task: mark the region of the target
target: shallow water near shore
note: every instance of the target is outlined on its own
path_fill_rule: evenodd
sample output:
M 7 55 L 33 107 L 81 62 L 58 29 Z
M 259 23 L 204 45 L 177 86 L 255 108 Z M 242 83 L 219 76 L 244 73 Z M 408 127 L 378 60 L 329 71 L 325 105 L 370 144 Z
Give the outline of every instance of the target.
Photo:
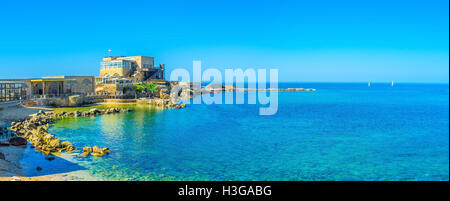
M 100 180 L 449 180 L 449 86 L 445 84 L 398 84 L 393 87 L 386 83 L 372 83 L 371 88 L 364 83 L 343 84 L 329 83 L 280 83 L 279 88 L 297 87 L 316 88 L 315 92 L 298 92 L 292 91 L 278 92 L 279 99 L 278 114 L 271 116 L 258 116 L 259 105 L 238 104 L 226 105 L 189 105 L 183 109 L 162 110 L 143 106 L 136 107 L 136 112 L 77 118 L 63 119 L 52 125 L 49 131 L 64 141 L 69 141 L 78 148 L 95 145 L 111 148 L 111 154 L 101 158 L 90 157 L 81 158 L 66 154 L 53 160 L 44 160 L 42 154 L 31 149 L 24 153 L 24 173 L 29 176 L 61 173 L 73 171 L 88 172 L 91 177 Z M 37 164 L 43 165 L 43 170 L 38 171 L 33 167 Z

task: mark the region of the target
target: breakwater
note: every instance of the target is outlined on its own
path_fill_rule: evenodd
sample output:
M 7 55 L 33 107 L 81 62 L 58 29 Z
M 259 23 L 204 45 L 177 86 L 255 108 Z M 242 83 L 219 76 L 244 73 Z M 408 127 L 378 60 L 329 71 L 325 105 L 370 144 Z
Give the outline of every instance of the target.
M 316 89 L 310 88 L 268 88 L 264 89 L 254 88 L 237 88 L 234 90 L 239 91 L 316 91 Z

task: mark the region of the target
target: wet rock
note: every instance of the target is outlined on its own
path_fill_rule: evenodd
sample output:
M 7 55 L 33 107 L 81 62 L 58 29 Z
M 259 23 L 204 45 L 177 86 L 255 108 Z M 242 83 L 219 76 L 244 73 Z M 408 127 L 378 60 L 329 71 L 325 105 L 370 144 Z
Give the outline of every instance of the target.
M 62 142 L 61 145 L 65 150 L 67 153 L 71 153 L 71 152 L 75 151 L 75 148 L 70 142 L 66 141 L 64 142 Z
M 98 146 L 93 146 L 92 151 L 95 153 L 101 153 L 102 152 L 102 148 L 101 150 Z
M 75 147 L 72 145 L 70 145 L 66 147 L 66 152 L 69 153 L 74 152 L 75 151 Z
M 93 146 L 93 149 L 91 154 L 96 157 L 101 157 L 110 152 L 109 148 L 106 148 L 108 147 L 102 149 L 97 146 Z
M 101 112 L 96 108 L 92 108 L 94 109 L 90 109 L 89 112 L 93 114 L 97 114 Z
M 92 148 L 90 147 L 84 147 L 83 150 L 83 154 L 88 155 L 92 152 Z
M 102 149 L 97 146 L 93 146 L 92 151 L 92 153 L 91 153 L 93 156 L 100 157 L 104 155 L 105 154 Z
M 124 108 L 119 110 L 121 112 L 119 113 L 124 113 L 129 112 L 129 109 L 127 109 Z
M 109 153 L 110 151 L 110 149 L 106 147 L 101 150 L 105 153 Z
M 64 151 L 70 153 L 76 151 L 75 147 L 69 142 L 62 142 L 56 137 L 48 132 L 49 124 L 55 121 L 56 118 L 74 117 L 113 113 L 124 112 L 129 112 L 133 110 L 129 109 L 121 109 L 117 108 L 101 109 L 94 108 L 88 111 L 76 111 L 68 113 L 64 112 L 58 113 L 40 111 L 32 116 L 32 118 L 11 123 L 11 127 L 8 129 L 15 133 L 17 137 L 9 139 L 8 145 L 11 144 L 17 146 L 22 145 L 26 145 L 28 140 L 33 148 L 47 155 Z M 99 149 L 99 147 L 95 147 L 95 156 L 102 156 L 110 152 L 108 148 Z M 93 152 L 93 147 L 85 147 L 83 150 L 82 157 L 86 156 Z M 0 129 L 1 134 L 4 131 Z
M 61 144 L 60 140 L 56 138 L 55 138 L 51 140 L 49 144 L 51 147 L 58 148 L 62 147 Z
M 100 157 L 104 156 L 104 153 L 100 152 L 99 153 L 95 152 L 91 153 L 91 154 L 96 157 Z
M 27 144 L 27 140 L 25 138 L 19 137 L 13 137 L 9 139 L 9 143 L 14 146 L 18 146 L 25 145 Z
M 0 160 L 6 160 L 5 157 L 4 153 L 0 152 Z
M 44 158 L 47 159 L 45 160 L 51 161 L 55 159 L 57 159 L 53 156 L 48 156 Z

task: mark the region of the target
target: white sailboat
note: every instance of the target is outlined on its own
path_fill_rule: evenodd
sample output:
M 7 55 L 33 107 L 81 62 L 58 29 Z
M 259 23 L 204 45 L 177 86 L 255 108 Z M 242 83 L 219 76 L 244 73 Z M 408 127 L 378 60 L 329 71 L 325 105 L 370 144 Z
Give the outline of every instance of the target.
M 391 86 L 394 86 L 394 81 L 392 81 Z
M 371 85 L 371 83 L 369 81 L 368 84 L 369 88 Z

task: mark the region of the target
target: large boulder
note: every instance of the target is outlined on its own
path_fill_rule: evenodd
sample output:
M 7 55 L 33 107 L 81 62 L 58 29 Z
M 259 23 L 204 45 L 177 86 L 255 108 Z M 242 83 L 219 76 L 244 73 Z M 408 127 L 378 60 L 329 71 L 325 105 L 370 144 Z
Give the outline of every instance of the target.
M 75 151 L 75 148 L 70 142 L 66 141 L 64 142 L 62 142 L 61 145 L 64 149 L 65 147 L 65 149 L 67 153 L 71 153 L 71 152 Z
M 104 148 L 102 149 L 97 146 L 93 146 L 93 150 L 91 154 L 96 157 L 101 157 L 110 152 L 109 148 Z
M 62 146 L 60 140 L 56 138 L 55 138 L 53 139 L 49 142 L 49 145 L 54 148 L 60 148 Z
M 93 146 L 92 151 L 95 153 L 101 153 L 102 151 L 102 149 L 97 146 Z
M 106 147 L 101 150 L 105 153 L 109 153 L 110 151 L 110 149 Z
M 66 152 L 69 153 L 73 152 L 74 150 L 75 152 L 75 147 L 73 145 L 69 145 L 64 148 L 66 148 Z
M 83 97 L 82 97 L 79 95 L 73 95 L 68 97 L 69 102 L 69 106 L 78 106 L 82 105 L 83 101 Z
M 94 109 L 90 109 L 89 112 L 93 114 L 97 114 L 101 112 L 96 108 L 92 108 Z
M 88 155 L 92 152 L 92 148 L 90 147 L 84 147 L 83 149 L 83 153 L 84 155 Z
M 13 137 L 8 140 L 11 145 L 16 146 L 26 145 L 27 144 L 27 140 L 25 138 L 19 137 Z
M 82 115 L 83 114 L 79 111 L 74 111 L 73 114 L 74 112 L 74 117 L 78 117 Z

